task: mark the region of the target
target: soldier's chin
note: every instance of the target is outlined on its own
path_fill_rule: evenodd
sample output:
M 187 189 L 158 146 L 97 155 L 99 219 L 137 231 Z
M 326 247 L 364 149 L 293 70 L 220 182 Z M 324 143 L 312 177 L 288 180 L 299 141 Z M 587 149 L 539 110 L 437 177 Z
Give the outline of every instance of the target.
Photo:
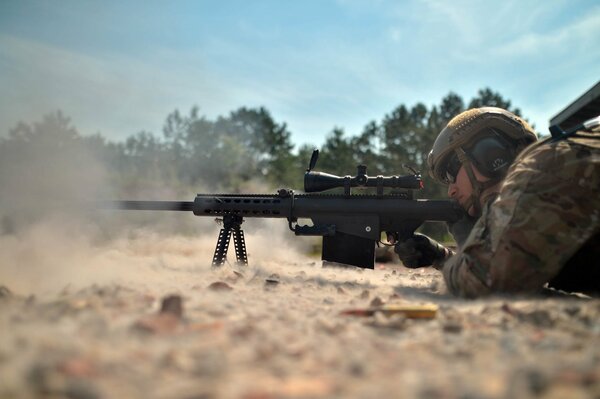
M 469 200 L 464 201 L 459 199 L 454 201 L 466 212 L 470 214 L 470 212 L 473 207 L 468 205 Z

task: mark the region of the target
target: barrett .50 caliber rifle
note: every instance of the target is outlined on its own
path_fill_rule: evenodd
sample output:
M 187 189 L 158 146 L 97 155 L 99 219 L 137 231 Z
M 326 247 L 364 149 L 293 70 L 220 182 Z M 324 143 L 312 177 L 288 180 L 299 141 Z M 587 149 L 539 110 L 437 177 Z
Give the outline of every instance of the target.
M 111 201 L 102 203 L 102 207 L 125 210 L 190 211 L 195 215 L 222 218 L 223 225 L 219 234 L 212 262 L 213 266 L 222 266 L 225 262 L 232 234 L 237 263 L 248 264 L 244 235 L 241 225 L 245 218 L 286 218 L 290 229 L 298 236 L 322 236 L 322 261 L 374 269 L 375 245 L 379 243 L 383 232 L 390 232 L 399 240 L 409 238 L 420 225 L 427 221 L 443 221 L 452 222 L 459 219 L 463 211 L 453 200 L 438 200 L 413 199 L 412 190 L 423 188 L 421 175 L 413 170 L 413 174 L 402 176 L 368 176 L 364 165 L 357 166 L 357 176 L 340 176 L 314 171 L 318 157 L 318 150 L 314 150 L 304 178 L 304 194 L 298 194 L 290 189 L 279 189 L 276 194 L 197 194 L 195 201 Z M 352 194 L 351 189 L 357 187 L 375 188 L 376 194 Z M 323 194 L 319 192 L 342 187 L 344 194 Z M 312 225 L 298 225 L 298 219 L 311 219 Z M 384 189 L 403 190 L 384 193 Z

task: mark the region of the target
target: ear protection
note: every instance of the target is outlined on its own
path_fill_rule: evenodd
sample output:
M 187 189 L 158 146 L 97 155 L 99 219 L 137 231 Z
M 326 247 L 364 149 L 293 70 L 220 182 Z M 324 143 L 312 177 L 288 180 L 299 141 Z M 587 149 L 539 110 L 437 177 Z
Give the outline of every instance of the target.
M 490 136 L 489 132 L 466 152 L 470 160 L 483 175 L 491 179 L 503 178 L 514 159 L 516 154 L 514 148 L 499 132 L 494 129 L 490 129 L 492 133 Z

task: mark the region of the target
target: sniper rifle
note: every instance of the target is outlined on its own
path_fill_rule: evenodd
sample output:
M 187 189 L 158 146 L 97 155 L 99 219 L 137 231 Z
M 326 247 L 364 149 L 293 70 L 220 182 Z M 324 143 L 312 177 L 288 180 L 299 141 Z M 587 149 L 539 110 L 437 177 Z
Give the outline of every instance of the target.
M 290 229 L 298 236 L 322 236 L 322 261 L 373 269 L 375 258 L 375 246 L 379 243 L 383 232 L 392 233 L 398 241 L 409 238 L 420 225 L 427 221 L 440 221 L 453 222 L 459 219 L 463 211 L 454 201 L 444 200 L 413 199 L 412 191 L 423 187 L 421 176 L 418 172 L 403 176 L 368 176 L 364 165 L 358 165 L 356 176 L 340 176 L 314 171 L 318 157 L 318 150 L 314 150 L 304 180 L 304 194 L 299 194 L 290 189 L 279 189 L 276 194 L 197 194 L 194 201 L 106 201 L 101 203 L 101 207 L 121 210 L 190 211 L 197 216 L 214 217 L 223 224 L 219 234 L 212 262 L 212 266 L 222 266 L 225 262 L 232 234 L 237 262 L 247 266 L 248 260 L 242 224 L 245 218 L 286 218 Z M 352 194 L 351 189 L 357 187 L 375 188 L 376 194 Z M 343 194 L 324 194 L 320 192 L 343 187 Z M 310 219 L 313 225 L 299 225 L 298 219 Z M 384 193 L 384 189 L 403 190 Z

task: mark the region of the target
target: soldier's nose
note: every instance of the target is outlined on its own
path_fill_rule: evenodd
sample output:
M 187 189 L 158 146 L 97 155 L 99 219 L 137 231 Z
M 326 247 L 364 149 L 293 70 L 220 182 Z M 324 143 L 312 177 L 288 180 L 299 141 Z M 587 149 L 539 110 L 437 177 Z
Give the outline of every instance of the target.
M 450 183 L 448 186 L 448 188 L 447 193 L 448 197 L 453 198 L 456 196 L 457 192 L 457 188 L 455 184 L 454 183 Z

